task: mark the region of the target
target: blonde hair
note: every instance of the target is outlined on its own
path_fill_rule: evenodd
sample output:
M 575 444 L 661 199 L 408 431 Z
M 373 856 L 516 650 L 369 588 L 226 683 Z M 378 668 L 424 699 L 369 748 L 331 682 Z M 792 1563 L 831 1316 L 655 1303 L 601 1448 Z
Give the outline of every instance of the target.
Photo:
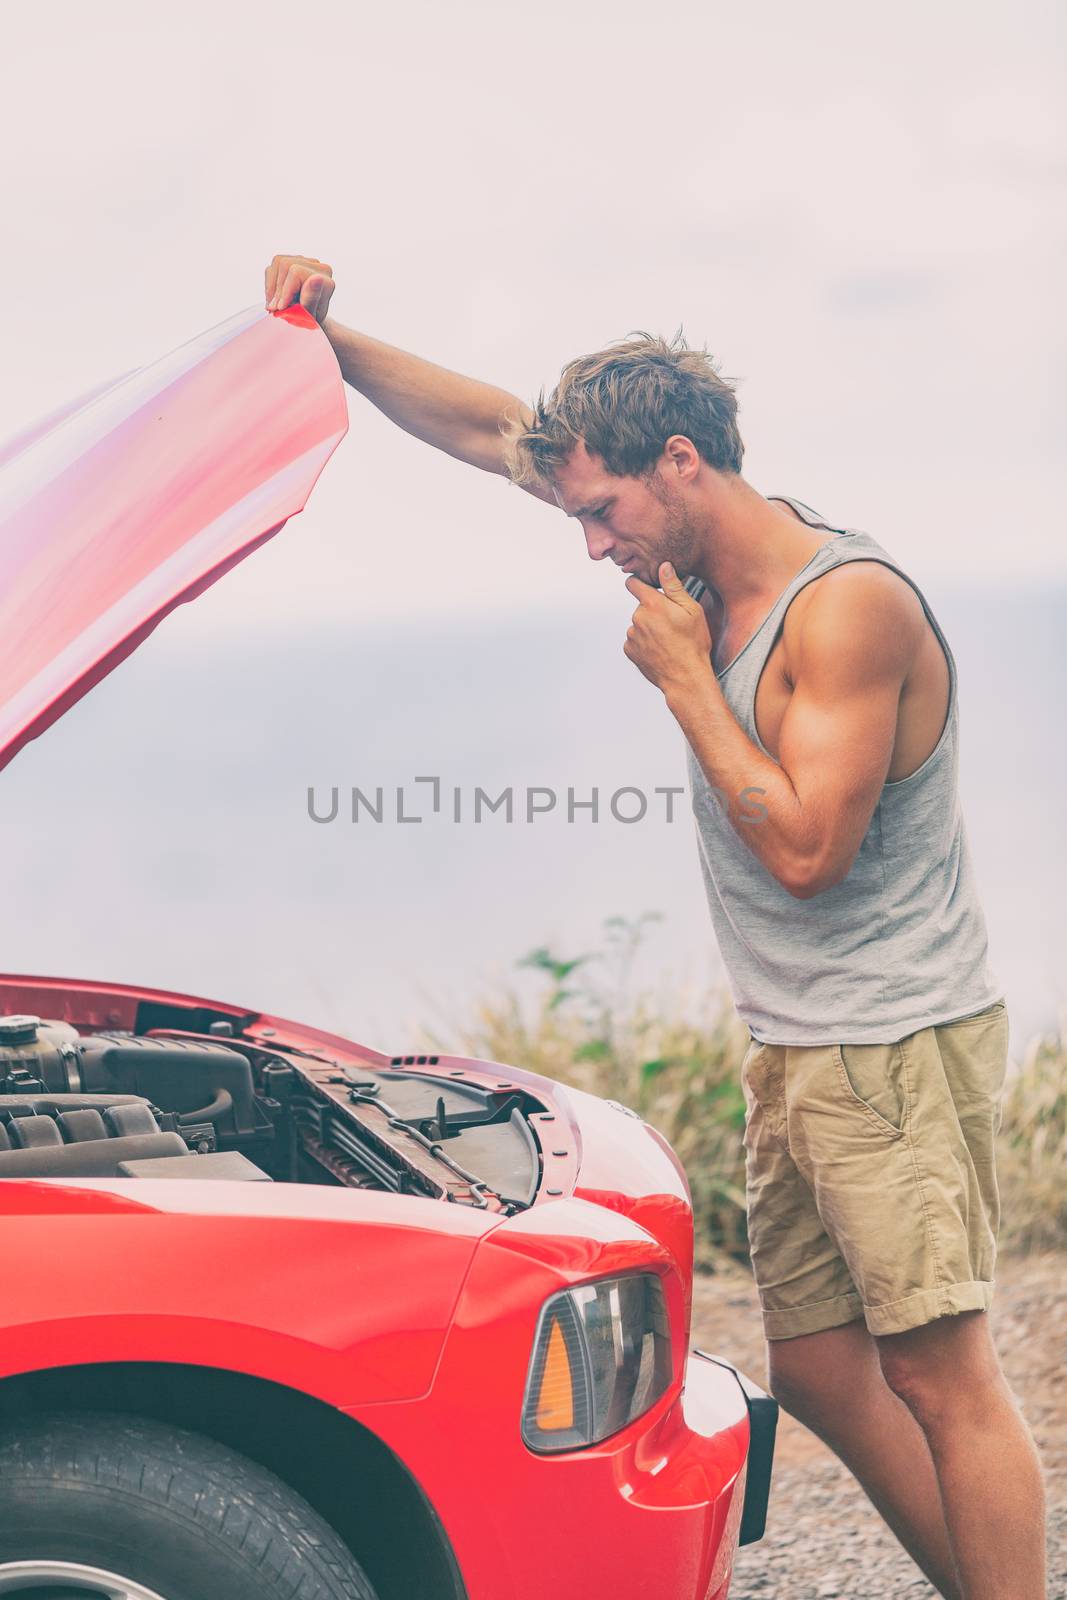
M 517 485 L 548 484 L 556 467 L 564 463 L 580 440 L 615 476 L 644 476 L 651 472 L 668 438 L 678 433 L 690 439 L 704 459 L 719 471 L 739 473 L 744 449 L 737 425 L 737 400 L 733 383 L 723 378 L 706 349 L 691 350 L 680 328 L 670 341 L 641 331 L 596 353 L 578 357 L 566 366 L 549 399 L 541 391 L 530 418 L 510 418 L 503 427 L 509 476 Z

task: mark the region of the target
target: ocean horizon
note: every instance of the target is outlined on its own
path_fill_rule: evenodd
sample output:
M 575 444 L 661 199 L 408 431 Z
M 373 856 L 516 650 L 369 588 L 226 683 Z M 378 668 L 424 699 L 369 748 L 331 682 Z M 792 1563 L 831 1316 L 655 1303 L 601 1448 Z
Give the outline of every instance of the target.
M 630 601 L 594 613 L 500 615 L 217 630 L 183 625 L 182 611 L 0 775 L 0 890 L 7 908 L 0 952 L 4 970 L 133 982 L 201 994 L 316 1023 L 391 1052 L 421 1023 L 456 1029 L 483 996 L 507 984 L 532 997 L 539 979 L 515 964 L 538 945 L 569 958 L 600 947 L 605 918 L 656 912 L 634 973 L 634 985 L 699 995 L 724 986 L 700 876 L 681 734 L 657 693 L 621 654 Z M 962 808 L 990 933 L 991 962 L 1007 993 L 1016 1050 L 1034 1033 L 1054 1028 L 1067 1001 L 1067 872 L 1061 826 L 1067 800 L 1067 758 L 1059 735 L 1067 678 L 1062 638 L 1067 586 L 1006 590 L 928 584 L 923 588 L 950 642 L 960 674 Z M 488 803 L 511 790 L 512 816 Z

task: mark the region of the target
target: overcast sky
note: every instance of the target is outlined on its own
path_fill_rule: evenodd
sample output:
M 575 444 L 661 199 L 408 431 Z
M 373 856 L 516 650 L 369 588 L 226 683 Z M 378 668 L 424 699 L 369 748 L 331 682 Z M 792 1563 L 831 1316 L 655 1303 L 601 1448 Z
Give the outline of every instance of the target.
M 901 3 L 890 9 L 776 0 L 764 5 L 576 3 L 286 6 L 186 0 L 177 8 L 102 1 L 5 8 L 0 78 L 6 314 L 0 435 L 104 377 L 141 365 L 261 297 L 263 265 L 276 250 L 315 254 L 335 265 L 337 319 L 530 397 L 571 357 L 641 327 L 706 343 L 740 387 L 747 476 L 764 492 L 784 491 L 878 537 L 919 580 L 954 574 L 984 581 L 1067 578 L 1067 540 L 1062 536 L 1064 33 L 1051 3 Z M 407 439 L 350 392 L 351 431 L 301 519 L 173 626 L 191 630 L 324 612 L 357 620 L 371 613 L 610 603 L 631 609 L 617 573 L 588 563 L 578 528 L 550 509 Z
M 4 300 L 0 438 L 90 387 L 156 358 L 262 298 L 263 269 L 274 252 L 311 253 L 334 263 L 337 319 L 532 399 L 572 357 L 642 328 L 706 344 L 739 387 L 748 479 L 765 493 L 786 492 L 879 539 L 945 613 L 962 668 L 963 792 L 1014 1025 L 1030 1030 L 1063 1004 L 1063 751 L 1048 735 L 1062 691 L 1063 498 L 1065 23 L 1044 0 L 904 0 L 881 8 L 827 0 L 482 3 L 382 5 L 119 0 L 4 6 L 0 78 Z M 691 825 L 636 837 L 630 829 L 453 837 L 418 827 L 379 835 L 311 827 L 304 808 L 307 782 L 372 785 L 418 772 L 555 785 L 682 781 L 682 747 L 668 713 L 621 655 L 633 603 L 614 567 L 589 563 L 577 525 L 517 490 L 412 441 L 349 390 L 351 428 L 300 517 L 159 634 L 3 774 L 0 897 L 20 905 L 1 964 L 166 985 L 314 1018 L 392 1048 L 416 1013 L 413 985 L 459 997 L 539 942 L 570 955 L 593 947 L 603 916 L 664 910 L 663 961 L 714 974 Z M 997 606 L 989 590 L 1022 586 Z

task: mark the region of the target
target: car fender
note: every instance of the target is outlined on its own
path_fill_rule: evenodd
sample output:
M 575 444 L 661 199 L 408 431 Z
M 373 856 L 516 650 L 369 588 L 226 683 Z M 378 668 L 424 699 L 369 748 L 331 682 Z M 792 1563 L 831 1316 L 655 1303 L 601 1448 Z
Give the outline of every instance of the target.
M 58 1366 L 102 1362 L 192 1363 L 237 1371 L 296 1388 L 340 1408 L 426 1394 L 478 1239 L 499 1219 L 473 1209 L 369 1191 L 273 1185 L 144 1180 L 133 1197 L 129 1181 L 97 1179 L 74 1185 L 52 1181 L 0 1181 L 0 1222 L 5 1238 L 6 1311 L 0 1334 L 0 1377 Z

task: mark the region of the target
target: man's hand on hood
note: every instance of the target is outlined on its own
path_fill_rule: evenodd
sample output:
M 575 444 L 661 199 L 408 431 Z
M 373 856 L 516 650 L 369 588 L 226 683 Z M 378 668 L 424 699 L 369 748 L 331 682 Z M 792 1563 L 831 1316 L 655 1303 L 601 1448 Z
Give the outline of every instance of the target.
M 316 259 L 292 255 L 275 255 L 265 272 L 265 291 L 267 310 L 280 311 L 295 303 L 300 303 L 321 325 L 325 319 L 329 303 L 335 288 L 331 266 Z

